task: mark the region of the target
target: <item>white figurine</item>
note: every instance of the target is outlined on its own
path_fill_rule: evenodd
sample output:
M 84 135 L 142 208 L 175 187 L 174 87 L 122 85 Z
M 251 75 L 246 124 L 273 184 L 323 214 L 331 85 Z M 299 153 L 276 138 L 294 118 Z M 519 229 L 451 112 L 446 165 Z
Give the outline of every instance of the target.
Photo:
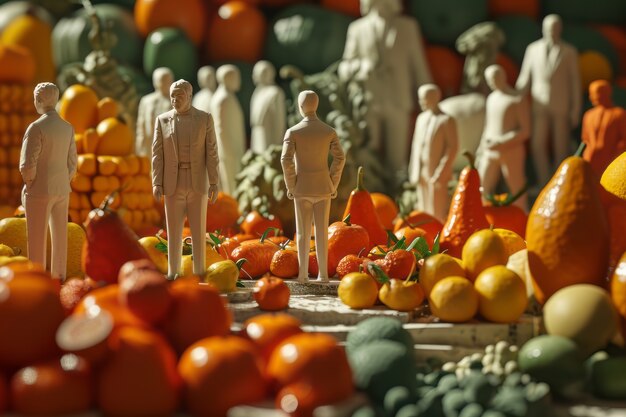
M 63 281 L 66 277 L 67 257 L 67 227 L 69 196 L 71 191 L 70 182 L 77 170 L 77 154 L 72 125 L 63 120 L 55 110 L 59 97 L 59 89 L 53 83 L 39 83 L 34 90 L 34 102 L 37 112 L 41 117 L 28 126 L 22 144 L 19 168 L 24 182 L 23 199 L 22 203 L 25 208 L 27 227 L 27 246 L 29 259 L 46 267 L 47 231 L 49 226 L 52 246 L 51 275 Z
M 448 184 L 452 175 L 452 166 L 458 150 L 458 135 L 456 123 L 453 117 L 443 112 L 439 107 L 442 92 L 435 84 L 425 84 L 418 89 L 419 102 L 423 111 L 418 117 L 416 121 L 409 167 L 409 181 L 417 186 L 417 209 L 431 214 L 442 221 L 447 217 L 449 205 Z
M 541 185 L 545 184 L 554 170 L 570 153 L 570 130 L 578 125 L 580 116 L 582 96 L 577 51 L 573 46 L 561 40 L 562 24 L 561 19 L 558 15 L 552 14 L 545 17 L 543 21 L 543 38 L 530 44 L 527 48 L 516 84 L 516 88 L 525 94 L 529 89 L 532 97 L 532 126 L 531 148 L 535 170 Z M 553 160 L 549 159 L 548 137 L 552 138 Z
M 487 98 L 486 107 L 486 122 L 478 152 L 476 167 L 479 173 L 484 194 L 493 194 L 502 173 L 511 194 L 515 194 L 522 190 L 526 183 L 525 168 L 526 151 L 525 142 L 530 134 L 530 110 L 526 99 L 507 83 L 505 70 L 500 65 L 490 65 L 485 71 L 485 78 L 488 85 L 493 91 Z M 527 207 L 527 194 L 525 193 L 513 203 L 526 211 Z
M 173 81 L 173 73 L 169 68 L 159 67 L 152 73 L 153 84 L 155 91 L 142 97 L 139 103 L 136 128 L 135 149 L 135 153 L 139 156 L 150 157 L 151 151 L 151 146 L 156 117 L 161 114 L 171 109 L 170 95 L 170 87 Z
M 276 71 L 273 65 L 267 61 L 259 61 L 254 66 L 252 75 L 256 88 L 252 94 L 250 106 L 251 144 L 251 149 L 256 153 L 260 153 L 266 150 L 269 145 L 280 145 L 286 129 L 286 116 L 285 95 L 283 91 L 275 82 Z
M 235 93 L 240 90 L 241 82 L 240 72 L 235 65 L 222 65 L 217 71 L 218 87 L 211 100 L 211 113 L 214 117 L 220 163 L 220 189 L 227 194 L 234 195 L 236 187 L 236 175 L 240 172 L 241 159 L 246 149 L 246 139 L 244 115 L 241 106 Z
M 200 110 L 210 113 L 210 105 L 211 99 L 217 87 L 217 84 L 215 70 L 212 66 L 204 66 L 199 69 L 197 75 L 198 83 L 200 87 L 200 91 L 193 95 L 192 106 Z
M 402 5 L 400 0 L 361 0 L 361 17 L 349 25 L 340 72 L 343 77 L 353 77 L 363 82 L 366 90 L 370 96 L 368 114 L 366 118 L 372 148 L 384 150 L 387 166 L 394 167 L 396 176 L 405 171 L 407 166 L 407 154 L 409 147 L 409 132 L 411 115 L 415 107 L 415 92 L 420 85 L 432 82 L 432 78 L 426 59 L 419 27 L 415 19 L 402 14 Z
M 317 259 L 319 270 L 318 281 L 327 282 L 329 278 L 327 265 L 328 245 L 328 235 L 327 231 L 330 209 L 330 200 L 337 196 L 337 189 L 345 162 L 345 156 L 334 129 L 318 119 L 316 113 L 320 99 L 315 92 L 308 90 L 300 93 L 298 99 L 300 114 L 304 117 L 301 122 L 287 130 L 284 139 L 281 160 L 288 198 L 294 199 L 299 267 L 299 282 L 308 282 L 308 267 L 312 219 L 315 225 L 315 240 Z M 328 163 L 329 153 L 332 157 L 332 163 L 329 170 Z
M 213 120 L 212 116 L 191 106 L 192 92 L 192 85 L 184 80 L 178 80 L 171 85 L 170 90 L 171 102 L 173 109 L 158 116 L 155 125 L 155 131 L 152 146 L 152 173 L 153 195 L 157 201 L 164 197 L 164 201 L 168 242 L 168 276 L 173 279 L 181 270 L 182 235 L 185 216 L 187 216 L 191 230 L 193 258 L 193 274 L 200 275 L 205 274 L 206 223 L 207 199 L 212 204 L 217 200 L 218 167 L 219 161 Z

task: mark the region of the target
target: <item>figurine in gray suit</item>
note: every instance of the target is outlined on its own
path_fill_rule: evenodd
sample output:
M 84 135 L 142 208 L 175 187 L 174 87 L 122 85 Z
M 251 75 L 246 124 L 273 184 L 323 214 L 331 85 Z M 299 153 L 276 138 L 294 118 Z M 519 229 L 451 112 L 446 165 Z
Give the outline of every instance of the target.
M 168 275 L 172 280 L 181 271 L 182 234 L 185 215 L 188 219 L 192 234 L 193 272 L 196 276 L 205 274 L 206 230 L 206 221 L 207 201 L 213 203 L 217 200 L 218 168 L 218 156 L 214 125 L 212 116 L 191 106 L 192 92 L 192 85 L 184 80 L 178 80 L 170 86 L 170 96 L 173 109 L 158 116 L 156 120 L 152 145 L 152 172 L 153 194 L 156 200 L 164 197 L 168 245 Z
M 301 122 L 287 130 L 284 139 L 281 160 L 287 191 L 288 198 L 294 199 L 295 208 L 297 243 L 299 266 L 299 282 L 308 282 L 308 265 L 312 219 L 315 225 L 315 239 L 317 259 L 319 268 L 318 280 L 325 282 L 329 281 L 327 263 L 328 241 L 327 231 L 330 209 L 330 200 L 337 196 L 337 189 L 345 162 L 345 156 L 334 129 L 318 119 L 316 113 L 320 99 L 315 92 L 308 90 L 300 93 L 298 99 L 300 114 L 304 117 Z M 332 163 L 329 170 L 328 163 L 329 154 L 332 156 Z
M 19 169 L 25 184 L 23 194 L 23 203 L 26 213 L 28 241 L 27 245 L 29 259 L 46 267 L 47 231 L 49 225 L 52 246 L 51 273 L 53 277 L 62 280 L 66 279 L 67 255 L 67 226 L 69 195 L 71 191 L 70 182 L 77 170 L 77 155 L 73 127 L 61 118 L 55 109 L 59 96 L 59 89 L 53 83 L 39 83 L 34 90 L 34 104 L 41 117 L 31 124 L 26 131 L 22 144 Z
M 545 17 L 543 21 L 543 37 L 527 46 L 515 88 L 523 93 L 530 91 L 532 98 L 532 124 L 531 149 L 536 172 L 541 185 L 546 184 L 551 174 L 570 153 L 570 130 L 578 125 L 580 117 L 582 98 L 577 50 L 571 45 L 561 40 L 562 24 L 561 19 L 558 15 L 552 14 Z M 550 162 L 548 143 L 548 137 L 552 138 L 553 158 Z

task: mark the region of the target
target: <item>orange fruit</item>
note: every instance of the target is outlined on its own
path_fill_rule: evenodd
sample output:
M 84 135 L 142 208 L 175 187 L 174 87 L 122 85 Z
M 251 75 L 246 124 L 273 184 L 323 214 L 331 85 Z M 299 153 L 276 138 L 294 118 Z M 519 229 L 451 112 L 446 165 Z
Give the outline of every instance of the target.
M 526 244 L 524 240 L 520 235 L 515 232 L 511 230 L 497 228 L 493 230 L 493 231 L 500 236 L 504 244 L 507 258 L 513 254 L 521 250 L 526 249 Z
M 48 273 L 42 271 L 40 266 L 24 263 L 0 268 L 0 368 L 4 367 L 11 368 L 24 366 L 53 357 L 58 351 L 55 341 L 56 330 L 65 317 L 65 313 L 59 298 L 59 287 L 58 280 L 53 280 Z
M 67 354 L 58 359 L 32 365 L 21 369 L 13 375 L 10 385 L 11 404 L 14 411 L 21 415 L 68 415 L 87 412 L 92 408 L 94 387 L 90 367 L 86 360 L 73 354 Z
M 170 416 L 179 408 L 180 380 L 176 370 L 176 354 L 164 338 L 158 334 L 148 330 L 129 327 L 125 327 L 118 330 L 112 335 L 110 340 L 111 354 L 101 368 L 97 385 L 97 399 L 99 407 L 106 415 L 125 416 Z
M 375 192 L 370 194 L 374 207 L 379 218 L 384 228 L 389 230 L 393 230 L 393 223 L 397 216 L 399 211 L 397 205 L 393 199 L 387 195 L 382 193 L 377 193 Z
M 430 241 L 425 230 L 418 227 L 405 226 L 394 233 L 395 237 L 399 239 L 405 238 L 405 241 L 408 247 L 414 240 L 420 237 L 424 237 L 429 245 L 432 246 L 432 242 L 431 242 L 434 237 L 430 237 L 431 241 Z
M 267 215 L 264 215 L 256 211 L 252 211 L 246 215 L 240 226 L 243 233 L 254 236 L 256 238 L 260 237 L 268 228 L 276 228 L 282 231 L 282 225 L 278 217 L 271 214 Z M 268 233 L 268 236 L 274 236 L 275 234 L 273 231 Z
M 206 44 L 206 51 L 207 57 L 211 62 L 218 61 L 239 60 L 254 63 L 262 57 L 267 23 L 264 14 L 255 6 L 239 0 L 227 2 L 218 9 L 209 26 L 208 40 Z M 223 39 L 229 39 L 229 43 L 223 42 Z
M 145 38 L 154 30 L 164 27 L 177 27 L 184 31 L 189 39 L 196 45 L 200 45 L 204 40 L 204 31 L 207 26 L 207 14 L 204 6 L 202 0 L 187 0 L 182 4 L 177 0 L 138 0 L 135 2 L 134 13 L 135 23 L 141 35 Z
M 286 283 L 280 278 L 272 276 L 268 274 L 256 282 L 254 290 L 254 298 L 261 310 L 268 311 L 275 311 L 287 309 L 289 306 L 290 290 Z
M 336 268 L 337 276 L 341 279 L 350 273 L 354 272 L 358 272 L 361 270 L 366 271 L 362 264 L 370 259 L 357 256 L 359 255 L 350 254 L 343 257 L 340 261 Z
M 26 48 L 16 45 L 0 44 L 0 83 L 32 83 L 36 70 L 36 63 L 33 54 Z
M 321 4 L 324 8 L 333 10 L 356 17 L 361 17 L 360 0 L 321 0 Z
M 98 109 L 97 106 L 99 100 L 94 90 L 86 86 L 78 84 L 74 84 L 66 89 L 60 100 L 59 107 L 59 115 L 73 126 L 76 133 L 84 133 L 87 129 L 95 126 L 97 122 Z
M 283 313 L 277 313 L 273 314 L 267 313 L 252 317 L 244 322 L 243 326 L 242 333 L 258 347 L 266 363 L 269 359 L 274 349 L 285 339 L 291 336 L 302 332 L 301 323 L 298 319 L 290 315 Z
M 447 277 L 454 276 L 465 276 L 465 272 L 463 266 L 462 261 L 449 255 L 443 253 L 441 254 L 436 254 L 427 258 L 420 269 L 419 276 L 419 281 L 425 292 L 426 296 L 429 295 L 434 285 L 441 280 Z
M 123 280 L 120 285 L 120 301 L 122 305 L 127 307 L 132 313 L 147 323 L 155 324 L 161 322 L 168 313 L 173 302 L 172 297 L 169 291 L 169 284 L 164 275 L 156 270 L 145 270 L 141 271 L 137 271 Z
M 470 320 L 476 315 L 479 305 L 479 298 L 472 282 L 466 278 L 459 276 L 454 276 L 445 278 L 436 283 L 432 289 L 429 296 L 429 303 L 432 314 L 447 322 L 465 322 Z
M 190 346 L 181 356 L 178 366 L 178 371 L 185 387 L 185 399 L 186 407 L 192 415 L 203 416 L 226 416 L 229 409 L 233 406 L 258 402 L 264 399 L 268 393 L 268 385 L 263 373 L 263 363 L 254 344 L 246 339 L 234 336 L 213 337 L 202 340 Z
M 421 305 L 425 298 L 424 291 L 419 283 L 412 281 L 407 281 L 393 278 L 387 283 L 383 284 L 379 291 L 379 298 L 383 304 L 394 310 L 401 311 L 412 311 Z
M 474 281 L 480 272 L 491 266 L 500 265 L 506 265 L 508 258 L 507 249 L 503 240 L 498 233 L 489 229 L 484 229 L 473 233 L 467 240 L 463 246 L 462 255 L 463 265 L 465 269 L 467 278 Z
M 134 139 L 133 133 L 127 125 L 115 117 L 110 117 L 98 123 L 96 129 L 99 139 L 95 153 L 98 155 L 117 156 L 125 156 L 129 154 L 133 151 Z
M 226 308 L 225 303 L 218 291 L 208 284 L 199 284 L 197 278 L 178 279 L 169 285 L 174 302 L 169 314 L 165 317 L 162 327 L 165 334 L 172 345 L 179 354 L 192 344 L 204 338 L 214 336 L 222 336 L 229 333 L 232 319 L 230 313 Z
M 366 273 L 362 272 L 353 272 L 347 274 L 342 278 L 338 287 L 338 295 L 341 301 L 350 308 L 357 309 L 371 308 L 376 302 L 378 298 L 378 287 L 373 277 Z
M 239 209 L 237 200 L 227 194 L 222 192 L 218 192 L 218 196 L 216 202 L 209 207 L 207 211 L 206 227 L 206 231 L 213 234 L 216 230 L 223 231 L 234 226 L 241 215 Z
M 110 313 L 114 321 L 115 327 L 127 326 L 146 327 L 147 323 L 142 320 L 131 312 L 127 307 L 120 302 L 120 291 L 119 284 L 110 284 L 93 290 L 83 297 L 74 310 L 75 314 L 86 313 L 92 306 L 96 306 Z
M 114 322 L 113 315 L 106 310 L 94 305 L 84 312 L 72 314 L 65 319 L 58 328 L 56 334 L 56 342 L 59 348 L 66 352 L 74 353 L 88 360 L 93 364 L 97 363 L 104 359 L 109 352 L 108 339 L 114 329 Z
M 366 229 L 362 226 L 354 224 L 347 224 L 343 222 L 334 222 L 329 226 L 328 231 L 329 236 L 328 241 L 328 270 L 329 276 L 334 276 L 339 263 L 346 255 L 353 254 L 357 254 L 369 250 L 370 246 L 370 242 L 369 235 Z M 309 267 L 309 274 L 318 275 L 312 271 L 311 267 Z
M 494 226 L 495 228 L 506 229 L 514 232 L 523 238 L 525 235 L 528 218 L 527 214 L 519 207 L 514 205 L 502 206 L 493 206 L 489 203 L 482 208 L 484 208 L 485 216 L 489 224 Z
M 274 253 L 270 266 L 270 272 L 274 275 L 281 278 L 292 278 L 298 276 L 299 270 L 298 253 L 293 250 L 279 250 Z
M 611 278 L 610 287 L 611 298 L 616 309 L 622 318 L 626 318 L 626 253 L 624 253 L 620 259 Z
M 493 266 L 481 272 L 476 279 L 474 285 L 479 297 L 479 311 L 482 317 L 490 321 L 498 323 L 509 323 L 517 321 L 526 309 L 528 300 L 524 281 L 514 272 L 503 266 Z
M 97 105 L 97 109 L 98 113 L 97 121 L 100 122 L 108 118 L 115 118 L 119 115 L 119 110 L 117 102 L 113 98 L 105 97 L 98 101 Z
M 428 243 L 432 246 L 435 236 L 440 233 L 443 228 L 443 224 L 435 217 L 427 213 L 418 210 L 414 210 L 407 215 L 398 220 L 394 225 L 394 232 L 396 232 L 404 227 L 409 226 L 422 229 L 426 232 L 425 236 Z

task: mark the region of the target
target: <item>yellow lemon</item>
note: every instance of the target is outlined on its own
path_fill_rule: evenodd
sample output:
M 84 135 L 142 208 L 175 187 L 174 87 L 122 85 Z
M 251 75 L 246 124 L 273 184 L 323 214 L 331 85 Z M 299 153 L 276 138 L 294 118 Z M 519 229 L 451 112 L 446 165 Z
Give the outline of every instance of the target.
M 472 282 L 464 277 L 456 276 L 445 278 L 436 283 L 432 289 L 429 298 L 429 303 L 432 314 L 447 322 L 465 322 L 471 320 L 476 314 L 478 310 L 479 301 L 477 293 Z
M 467 240 L 462 249 L 462 259 L 467 278 L 473 281 L 486 268 L 497 265 L 505 265 L 508 259 L 505 245 L 503 240 L 495 231 L 488 229 L 483 229 L 472 234 Z
M 237 281 L 239 277 L 239 270 L 236 264 L 231 260 L 223 260 L 221 261 L 215 262 L 210 265 L 204 278 L 204 282 L 208 283 L 215 287 L 219 292 L 232 292 L 236 290 Z
M 626 151 L 612 161 L 607 167 L 603 173 L 600 182 L 605 189 L 612 194 L 623 200 L 626 200 L 626 181 L 624 181 L 624 175 L 626 175 Z
M 434 285 L 442 279 L 451 276 L 465 276 L 465 272 L 461 260 L 458 259 L 446 254 L 436 254 L 425 259 L 424 265 L 420 268 L 419 277 L 419 281 L 427 296 L 429 295 Z
M 81 225 L 72 222 L 68 222 L 67 227 L 67 235 L 68 239 L 67 250 L 67 261 L 66 276 L 67 278 L 78 277 L 84 277 L 84 272 L 82 269 L 82 253 L 84 241 L 86 240 L 86 232 Z M 50 254 L 46 259 L 51 259 Z
M 338 287 L 338 295 L 341 301 L 350 308 L 359 309 L 369 308 L 374 305 L 378 297 L 378 287 L 373 277 L 367 274 L 359 272 L 354 272 L 345 275 L 341 280 Z
M 420 284 L 414 281 L 407 281 L 392 278 L 379 289 L 379 297 L 382 303 L 391 309 L 399 311 L 410 311 L 414 310 L 421 305 L 424 300 L 424 291 L 420 285 Z
M 504 243 L 506 252 L 508 257 L 517 252 L 521 250 L 526 249 L 526 244 L 523 238 L 518 234 L 512 231 L 505 229 L 497 228 L 493 230 L 501 237 Z
M 0 244 L 0 256 L 6 256 L 10 257 L 15 256 L 15 254 L 12 248 L 7 245 L 3 244 Z
M 186 277 L 194 275 L 193 272 L 193 259 L 192 255 L 183 255 L 182 258 L 182 275 Z
M 480 273 L 476 279 L 474 285 L 479 297 L 479 311 L 482 317 L 490 321 L 500 323 L 509 323 L 517 321 L 525 310 L 528 302 L 526 291 L 526 287 L 522 279 L 514 272 L 503 266 L 498 265 L 488 268 Z
M 146 236 L 139 239 L 138 241 L 148 254 L 150 258 L 160 272 L 167 275 L 168 270 L 168 266 L 167 253 L 157 247 L 161 242 L 167 248 L 167 243 L 164 239 L 163 242 L 155 236 Z
M 12 248 L 17 248 L 16 252 L 20 255 L 27 256 L 27 246 L 26 219 L 22 217 L 10 217 L 0 220 L 0 243 L 4 244 Z

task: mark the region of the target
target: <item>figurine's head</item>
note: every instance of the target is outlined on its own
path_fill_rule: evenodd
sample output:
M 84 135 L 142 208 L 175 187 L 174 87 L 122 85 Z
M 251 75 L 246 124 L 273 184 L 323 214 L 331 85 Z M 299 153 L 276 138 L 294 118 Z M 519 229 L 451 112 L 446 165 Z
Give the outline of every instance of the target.
M 47 82 L 37 84 L 35 88 L 33 93 L 34 99 L 34 105 L 36 109 L 38 114 L 43 114 L 49 111 L 54 109 L 59 99 L 59 89 L 55 84 Z
M 543 20 L 542 28 L 543 38 L 552 42 L 559 42 L 561 38 L 562 28 L 562 21 L 559 15 L 551 14 L 546 16 Z
M 317 110 L 319 103 L 319 97 L 314 91 L 310 90 L 306 90 L 299 93 L 298 98 L 298 102 L 300 114 L 304 117 L 306 116 L 315 114 Z
M 170 87 L 174 80 L 173 72 L 169 68 L 165 67 L 159 67 L 154 70 L 152 76 L 153 85 L 155 90 L 159 92 L 165 97 L 169 96 L 170 91 Z
M 612 88 L 609 82 L 605 80 L 597 80 L 592 82 L 589 86 L 589 96 L 591 103 L 595 106 L 612 107 Z
M 193 90 L 191 84 L 185 80 L 181 79 L 171 84 L 170 91 L 170 97 L 172 106 L 176 111 L 178 113 L 186 113 L 190 109 L 191 105 L 192 92 Z
M 260 86 L 272 85 L 276 83 L 275 82 L 276 71 L 274 66 L 268 61 L 263 60 L 256 63 L 253 68 L 252 77 L 254 84 Z
M 204 66 L 199 69 L 197 75 L 198 83 L 201 89 L 208 89 L 211 91 L 215 91 L 217 84 L 215 70 L 212 66 Z
M 429 110 L 433 110 L 437 107 L 439 102 L 441 98 L 441 92 L 438 86 L 434 84 L 425 84 L 420 86 L 418 90 L 418 97 L 420 106 L 423 111 Z
M 484 74 L 487 85 L 489 86 L 491 90 L 503 90 L 507 87 L 507 83 L 506 74 L 503 68 L 499 65 L 491 65 L 486 68 Z
M 239 91 L 241 84 L 241 78 L 239 69 L 233 65 L 227 64 L 219 67 L 217 71 L 217 79 L 219 84 L 224 86 L 226 90 L 232 93 Z

